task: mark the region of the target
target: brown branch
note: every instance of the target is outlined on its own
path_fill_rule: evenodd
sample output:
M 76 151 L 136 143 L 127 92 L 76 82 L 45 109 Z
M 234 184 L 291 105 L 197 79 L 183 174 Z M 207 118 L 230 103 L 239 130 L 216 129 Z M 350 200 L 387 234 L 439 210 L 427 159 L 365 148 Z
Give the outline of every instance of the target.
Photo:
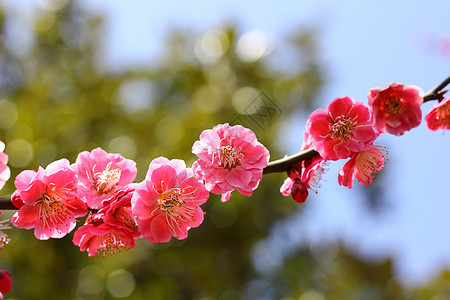
M 263 174 L 273 173 L 280 172 L 285 172 L 291 167 L 297 163 L 314 157 L 315 156 L 320 155 L 312 148 L 310 148 L 299 153 L 286 157 L 282 159 L 276 160 L 268 163 L 267 167 L 263 169 Z
M 436 100 L 440 101 L 444 98 L 444 94 L 448 91 L 444 90 L 443 90 L 450 82 L 450 75 L 448 78 L 443 81 L 438 85 L 426 93 L 423 98 L 425 103 L 427 101 Z
M 17 210 L 17 208 L 12 204 L 11 199 L 10 197 L 0 197 L 0 210 Z
M 293 166 L 297 163 L 315 157 L 313 156 L 319 155 L 312 147 L 299 153 L 277 160 L 268 163 L 267 167 L 263 169 L 263 174 L 275 173 L 280 172 L 286 172 L 289 168 Z M 432 100 L 442 100 L 444 96 L 443 95 L 448 91 L 442 91 L 450 82 L 450 76 L 438 85 L 426 93 L 423 98 L 424 102 Z M 11 202 L 11 198 L 7 197 L 0 197 L 0 210 L 18 210 Z

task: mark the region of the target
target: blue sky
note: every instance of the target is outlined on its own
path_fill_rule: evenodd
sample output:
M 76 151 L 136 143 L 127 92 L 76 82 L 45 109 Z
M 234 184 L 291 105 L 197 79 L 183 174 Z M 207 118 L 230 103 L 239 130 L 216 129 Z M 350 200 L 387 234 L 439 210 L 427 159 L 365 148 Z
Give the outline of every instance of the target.
M 450 38 L 450 19 L 448 15 L 450 4 L 447 0 L 409 1 L 375 0 L 365 1 L 311 0 L 299 1 L 280 0 L 276 1 L 191 1 L 101 0 L 93 1 L 81 0 L 80 4 L 88 10 L 103 13 L 106 18 L 106 39 L 108 48 L 104 50 L 106 63 L 114 62 L 118 66 L 131 66 L 156 61 L 162 50 L 168 29 L 178 27 L 203 32 L 231 21 L 237 21 L 244 31 L 262 30 L 272 45 L 274 60 L 278 59 L 281 66 L 289 65 L 283 57 L 286 50 L 281 42 L 283 37 L 304 26 L 316 25 L 322 29 L 319 38 L 321 62 L 327 67 L 328 77 L 318 105 L 324 106 L 334 98 L 347 95 L 364 102 L 369 89 L 394 82 L 418 85 L 427 91 L 450 75 L 450 51 L 444 54 L 442 41 Z M 318 195 L 313 195 L 302 209 L 306 212 L 299 217 L 293 212 L 292 218 L 274 228 L 274 234 L 260 244 L 255 252 L 276 255 L 276 235 L 287 228 L 295 229 L 298 234 L 286 233 L 297 244 L 306 243 L 313 246 L 319 243 L 341 240 L 361 255 L 376 258 L 394 256 L 398 277 L 407 282 L 422 282 L 443 268 L 450 268 L 450 211 L 449 156 L 450 142 L 449 133 L 428 131 L 424 123 L 402 137 L 382 136 L 379 141 L 389 147 L 389 159 L 384 170 L 386 199 L 390 206 L 389 213 L 382 218 L 375 218 L 367 215 L 357 190 L 351 190 L 337 185 L 337 173 L 342 164 L 332 164 Z M 301 131 L 295 137 L 287 130 L 294 127 L 303 129 L 307 116 L 299 116 L 289 119 L 279 143 L 288 155 L 296 152 L 301 146 Z M 48 8 L 53 1 L 39 0 L 38 5 Z M 423 107 L 424 115 L 431 107 L 432 103 L 426 103 Z M 271 265 L 258 265 L 261 271 L 270 269 Z M 18 1 L 8 0 L 9 5 L 19 6 Z

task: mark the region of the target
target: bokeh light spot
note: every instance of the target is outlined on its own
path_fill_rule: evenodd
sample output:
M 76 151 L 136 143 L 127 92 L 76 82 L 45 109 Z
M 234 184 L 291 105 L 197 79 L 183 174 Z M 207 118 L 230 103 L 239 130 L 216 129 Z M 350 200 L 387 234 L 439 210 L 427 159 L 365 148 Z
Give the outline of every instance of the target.
M 137 150 L 135 141 L 131 138 L 127 136 L 120 136 L 118 137 L 113 139 L 109 142 L 109 146 L 108 151 L 112 153 L 119 153 L 123 156 L 129 159 L 134 159 L 135 155 L 136 157 Z
M 131 273 L 123 269 L 120 269 L 115 271 L 110 274 L 107 280 L 107 288 L 110 293 L 115 297 L 121 298 L 128 297 L 132 293 L 135 288 L 135 279 Z
M 210 64 L 214 63 L 223 55 L 225 51 L 228 47 L 228 41 L 225 34 L 222 31 L 215 29 L 209 31 L 202 35 L 195 45 L 195 55 L 202 63 L 206 64 Z
M 17 139 L 7 143 L 6 151 L 9 156 L 9 164 L 14 167 L 18 167 L 19 168 L 27 166 L 31 161 L 33 159 L 34 153 L 32 146 L 29 142 L 23 139 Z
M 236 52 L 240 59 L 245 62 L 254 62 L 258 60 L 264 56 L 270 53 L 271 49 L 269 41 L 267 35 L 264 31 L 260 30 L 255 30 L 243 34 L 239 39 L 236 45 Z
M 89 294 L 93 295 L 101 293 L 104 289 L 104 270 L 100 267 L 96 265 L 91 265 L 84 268 L 79 272 L 78 293 L 82 295 Z
M 249 114 L 256 113 L 257 111 L 251 104 L 256 98 L 259 94 L 260 93 L 258 90 L 251 87 L 243 87 L 235 92 L 232 97 L 232 103 L 237 112 L 241 114 Z
M 1 100 L 0 101 L 0 128 L 8 128 L 12 126 L 17 121 L 18 115 L 17 109 L 15 104 L 7 100 L 3 99 Z

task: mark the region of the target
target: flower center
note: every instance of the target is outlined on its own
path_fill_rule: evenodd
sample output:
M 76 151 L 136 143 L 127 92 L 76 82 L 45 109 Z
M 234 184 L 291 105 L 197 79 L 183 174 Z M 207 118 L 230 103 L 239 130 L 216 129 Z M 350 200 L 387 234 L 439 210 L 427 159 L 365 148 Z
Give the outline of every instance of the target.
M 124 226 L 132 230 L 138 231 L 138 226 L 136 223 L 136 221 L 132 214 L 124 208 L 122 207 L 119 208 L 113 213 L 113 217 L 117 220 L 121 222 Z
M 99 194 L 105 194 L 111 192 L 118 183 L 120 179 L 121 175 L 121 171 L 119 168 L 113 169 L 111 169 L 112 162 L 109 162 L 104 171 L 95 173 L 94 176 L 94 184 L 96 189 Z
M 196 207 L 192 205 L 193 200 L 195 200 L 194 194 L 195 190 L 190 187 L 185 189 L 177 188 L 173 188 L 168 190 L 161 193 L 158 200 L 158 206 L 152 213 L 152 214 L 158 209 L 163 212 L 166 216 L 167 224 L 172 229 L 172 234 L 176 237 L 178 236 L 178 232 L 183 231 L 182 223 L 188 221 L 195 221 L 194 215 L 197 211 Z M 186 190 L 192 190 L 191 192 L 186 192 Z
M 397 115 L 403 113 L 403 112 L 405 109 L 405 107 L 400 99 L 396 97 L 390 97 L 384 104 L 384 108 L 387 113 L 391 115 Z
M 50 185 L 47 187 L 47 191 L 39 201 L 35 203 L 40 204 L 39 211 L 39 217 L 43 222 L 45 227 L 52 227 L 59 231 L 61 226 L 65 227 L 69 226 L 66 222 L 67 219 L 74 219 L 74 213 L 70 210 L 75 208 L 69 202 L 71 190 L 66 188 L 56 189 L 54 185 Z
M 235 167 L 241 163 L 241 158 L 242 154 L 238 151 L 236 150 L 232 147 L 228 145 L 229 146 L 223 146 L 219 148 L 219 156 L 220 164 L 223 168 L 231 170 L 231 169 Z
M 181 193 L 182 195 L 182 190 L 178 188 L 173 188 L 160 194 L 160 198 L 158 200 L 159 208 L 164 211 L 171 212 L 175 211 L 183 205 L 183 201 L 180 199 Z
M 347 139 L 351 138 L 352 131 L 353 131 L 355 127 L 351 119 L 348 119 L 346 116 L 342 115 L 337 117 L 334 121 L 332 125 L 330 124 L 331 137 L 336 138 L 340 140 Z

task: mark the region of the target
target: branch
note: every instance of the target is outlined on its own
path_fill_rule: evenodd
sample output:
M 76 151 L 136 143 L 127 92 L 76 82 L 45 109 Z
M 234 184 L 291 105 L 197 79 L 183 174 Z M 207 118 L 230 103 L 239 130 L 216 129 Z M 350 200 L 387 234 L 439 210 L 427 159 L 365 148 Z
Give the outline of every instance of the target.
M 266 174 L 278 172 L 285 172 L 291 167 L 297 163 L 314 157 L 315 156 L 320 155 L 312 148 L 310 148 L 299 153 L 286 157 L 282 159 L 276 160 L 268 163 L 267 167 L 263 169 L 263 174 Z
M 319 155 L 313 148 L 306 150 L 296 154 L 286 157 L 282 159 L 276 160 L 268 163 L 267 167 L 263 169 L 263 174 L 266 174 L 280 172 L 285 172 L 292 166 L 299 162 L 312 158 L 317 155 Z M 11 202 L 11 198 L 7 197 L 0 197 L 0 210 L 18 210 Z
M 426 93 L 423 98 L 424 100 L 424 102 L 432 100 L 436 100 L 441 101 L 444 97 L 443 95 L 448 91 L 446 90 L 443 91 L 443 90 L 450 82 L 450 76 L 438 85 Z
M 0 197 L 0 210 L 17 210 L 17 209 L 13 204 L 12 205 L 11 198 L 7 197 Z
M 312 147 L 299 153 L 277 160 L 268 163 L 267 167 L 263 169 L 263 174 L 275 173 L 280 172 L 286 172 L 289 168 L 293 166 L 297 163 L 305 160 L 310 159 L 319 154 Z M 444 97 L 443 95 L 448 91 L 443 90 L 450 82 L 450 76 L 438 85 L 426 93 L 423 98 L 424 102 L 432 100 L 437 100 L 441 101 Z M 11 198 L 7 197 L 0 197 L 0 210 L 18 210 L 11 202 Z

